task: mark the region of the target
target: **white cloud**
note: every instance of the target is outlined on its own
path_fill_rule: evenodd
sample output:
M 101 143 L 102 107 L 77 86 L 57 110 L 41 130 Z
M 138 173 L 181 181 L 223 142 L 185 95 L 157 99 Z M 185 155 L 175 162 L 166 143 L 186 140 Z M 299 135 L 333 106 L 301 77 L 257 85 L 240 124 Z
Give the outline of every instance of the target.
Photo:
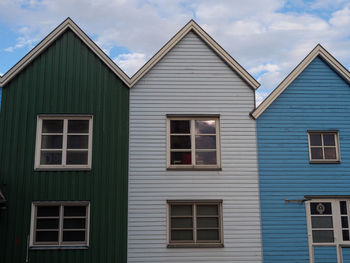
M 321 43 L 328 50 L 345 66 L 350 67 L 350 5 L 348 1 L 340 0 L 291 1 L 279 0 L 219 0 L 215 1 L 205 0 L 194 0 L 190 1 L 176 0 L 165 0 L 161 1 L 153 0 L 144 1 L 140 0 L 62 0 L 58 1 L 46 0 L 0 0 L 0 20 L 18 31 L 19 36 L 15 45 L 7 48 L 9 52 L 23 47 L 29 48 L 36 42 L 41 39 L 69 15 L 82 29 L 88 33 L 107 54 L 115 47 L 126 47 L 131 54 L 120 54 L 113 60 L 130 75 L 140 67 L 158 50 L 191 18 L 195 17 L 197 22 L 244 67 L 261 83 L 258 94 L 265 95 L 275 87 L 311 50 L 317 43 Z M 287 7 L 288 12 L 281 12 L 282 7 Z
M 137 53 L 132 53 L 130 54 L 122 54 L 115 58 L 114 61 L 123 71 L 131 77 L 132 75 L 146 63 L 147 59 L 145 54 Z

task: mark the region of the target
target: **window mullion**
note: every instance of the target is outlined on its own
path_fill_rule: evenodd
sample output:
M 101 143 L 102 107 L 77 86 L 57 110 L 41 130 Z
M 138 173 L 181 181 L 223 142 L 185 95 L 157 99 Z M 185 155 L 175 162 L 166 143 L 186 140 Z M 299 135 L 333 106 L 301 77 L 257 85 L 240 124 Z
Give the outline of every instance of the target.
M 334 239 L 334 243 L 338 244 L 342 242 L 342 229 L 341 220 L 340 205 L 339 200 L 335 200 L 331 202 L 332 204 L 332 215 L 333 223 Z
M 196 211 L 197 206 L 194 202 L 193 207 L 193 237 L 194 243 L 197 243 L 197 211 Z
M 195 166 L 196 164 L 196 160 L 195 156 L 196 158 L 195 150 L 196 152 L 195 143 L 195 120 L 193 119 L 190 121 L 191 125 L 190 129 L 191 135 L 191 151 L 192 159 L 191 157 L 192 161 L 192 166 Z
M 64 213 L 63 209 L 63 205 L 60 205 L 60 210 L 59 225 L 59 245 L 63 244 L 62 243 L 63 235 L 63 213 Z
M 62 158 L 62 165 L 65 166 L 66 166 L 67 160 L 66 162 L 67 150 L 67 141 L 68 125 L 68 119 L 64 119 L 63 140 Z
M 322 150 L 322 159 L 325 160 L 324 144 L 324 134 L 321 134 L 321 138 Z

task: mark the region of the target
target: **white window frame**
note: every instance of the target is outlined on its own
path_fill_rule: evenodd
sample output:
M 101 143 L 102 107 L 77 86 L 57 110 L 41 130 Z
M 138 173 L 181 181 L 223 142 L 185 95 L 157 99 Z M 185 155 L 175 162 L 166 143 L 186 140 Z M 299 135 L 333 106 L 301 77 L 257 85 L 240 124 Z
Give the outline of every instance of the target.
M 308 139 L 309 157 L 310 163 L 339 163 L 340 161 L 340 152 L 339 135 L 338 131 L 308 131 Z M 335 138 L 335 146 L 324 146 L 323 139 L 323 135 L 326 134 L 333 134 Z M 325 159 L 324 150 L 324 149 L 328 147 L 331 148 L 336 148 L 336 159 Z M 311 146 L 311 140 L 310 135 L 313 134 L 321 134 L 322 145 L 320 146 Z M 323 155 L 323 159 L 312 159 L 311 150 L 312 147 L 318 148 L 322 148 Z
M 220 144 L 221 146 L 220 140 L 221 142 L 220 135 L 220 120 L 219 116 L 202 116 L 198 117 L 188 116 L 168 116 L 167 119 L 167 168 L 170 169 L 201 169 L 205 170 L 216 169 L 221 169 L 221 149 Z M 216 165 L 196 165 L 196 161 L 195 130 L 195 120 L 202 121 L 211 120 L 215 120 L 216 127 L 216 158 L 217 162 Z M 171 162 L 171 132 L 170 121 L 172 120 L 188 120 L 191 122 L 190 126 L 191 148 L 191 157 L 192 165 L 172 165 Z
M 223 211 L 222 200 L 167 200 L 167 238 L 168 248 L 185 247 L 224 247 L 223 222 Z M 192 205 L 193 235 L 193 242 L 186 241 L 180 242 L 182 241 L 171 241 L 171 205 Z M 197 241 L 197 208 L 196 210 L 197 205 L 217 205 L 218 207 L 219 236 L 219 240 L 217 242 L 208 240 L 206 241 Z
M 55 201 L 38 201 L 38 202 L 32 202 L 31 213 L 30 236 L 29 240 L 29 244 L 30 248 L 46 248 L 53 249 L 57 248 L 59 249 L 65 248 L 89 247 L 90 219 L 90 201 L 61 201 L 63 202 Z M 37 217 L 36 215 L 38 206 L 60 206 L 59 215 L 59 238 L 58 242 L 35 242 L 36 225 L 36 221 Z M 85 238 L 85 242 L 62 242 L 63 234 L 63 224 L 64 214 L 63 208 L 66 206 L 86 206 L 86 213 Z
M 342 258 L 341 247 L 350 247 L 350 241 L 343 241 L 342 233 L 342 229 L 340 208 L 340 201 L 347 201 L 347 209 L 348 221 L 350 218 L 350 198 L 329 199 L 325 198 L 320 199 L 318 198 L 316 199 L 311 199 L 306 201 L 305 204 L 307 225 L 309 252 L 310 263 L 314 263 L 314 247 L 328 246 L 332 246 L 336 247 L 337 255 L 337 262 L 342 263 Z M 313 241 L 312 232 L 311 215 L 311 208 L 310 204 L 315 202 L 327 202 L 332 203 L 332 212 L 333 228 L 334 242 L 314 243 Z M 350 228 L 350 221 L 349 226 Z
M 92 145 L 93 115 L 38 115 L 37 118 L 36 144 L 34 169 L 37 170 L 91 170 L 92 152 Z M 63 132 L 62 155 L 62 164 L 58 165 L 51 165 L 53 164 L 46 165 L 40 164 L 41 141 L 42 129 L 42 124 L 43 120 L 63 120 L 64 124 L 63 125 Z M 68 120 L 89 120 L 89 125 L 88 154 L 88 163 L 85 165 L 70 165 L 66 164 L 67 147 L 68 127 Z M 77 151 L 82 150 L 87 150 L 85 149 L 77 149 Z M 80 135 L 79 134 L 74 135 Z

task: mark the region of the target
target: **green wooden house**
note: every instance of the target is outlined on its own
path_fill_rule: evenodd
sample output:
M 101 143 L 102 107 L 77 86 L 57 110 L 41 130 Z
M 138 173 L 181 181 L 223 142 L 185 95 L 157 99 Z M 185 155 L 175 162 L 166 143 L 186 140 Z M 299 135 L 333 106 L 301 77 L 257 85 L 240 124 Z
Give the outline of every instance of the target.
M 127 262 L 127 209 L 128 175 L 128 130 L 129 108 L 129 79 L 126 74 L 72 21 L 69 17 L 1 78 L 0 85 L 3 89 L 0 119 L 0 188 L 6 199 L 6 209 L 0 211 L 0 262 L 48 262 L 52 263 L 59 262 Z

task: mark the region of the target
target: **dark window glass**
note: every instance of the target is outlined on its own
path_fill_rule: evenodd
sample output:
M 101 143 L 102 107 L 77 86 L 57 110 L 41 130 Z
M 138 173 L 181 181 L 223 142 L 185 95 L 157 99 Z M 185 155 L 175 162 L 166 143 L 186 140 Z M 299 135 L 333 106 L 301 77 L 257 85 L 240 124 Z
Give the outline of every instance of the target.
M 89 136 L 87 135 L 68 135 L 67 142 L 67 148 L 70 149 L 88 149 L 88 140 Z
M 60 208 L 59 206 L 37 206 L 37 217 L 54 217 L 59 216 L 59 212 Z
M 218 218 L 207 218 L 203 217 L 205 218 L 197 218 L 197 228 L 212 228 L 219 227 L 219 223 Z
M 171 149 L 191 149 L 191 137 L 189 136 L 171 136 Z
M 323 134 L 324 146 L 335 146 L 335 138 L 334 134 Z
M 189 134 L 190 132 L 190 120 L 171 120 L 170 123 L 171 129 L 171 133 L 180 134 Z
M 340 206 L 341 214 L 345 214 L 343 215 L 347 214 L 347 210 L 346 201 L 340 201 Z
M 37 219 L 36 225 L 36 229 L 58 229 L 59 227 L 59 219 Z
M 192 164 L 191 157 L 191 152 L 171 152 L 171 164 L 174 165 L 188 165 Z
M 89 120 L 68 120 L 68 133 L 88 133 L 89 131 Z
M 192 205 L 172 205 L 171 208 L 171 216 L 192 216 Z
M 196 155 L 196 164 L 199 165 L 216 165 L 217 163 L 216 155 L 216 151 L 206 152 L 198 152 L 197 150 Z
M 218 205 L 197 205 L 197 215 L 200 216 L 208 216 L 206 215 L 214 216 L 218 215 Z
M 330 215 L 332 214 L 332 210 L 331 203 L 327 202 L 313 202 L 310 204 L 311 208 L 311 214 L 314 215 L 322 214 L 326 215 Z
M 63 226 L 64 229 L 85 229 L 85 220 L 84 218 L 82 219 L 64 219 Z
M 322 146 L 322 142 L 321 135 L 322 134 L 310 133 L 310 142 L 311 146 Z
M 171 240 L 176 241 L 182 240 L 185 241 L 192 241 L 193 239 L 193 231 L 191 230 L 172 230 L 171 233 Z
M 40 160 L 40 164 L 45 165 L 49 165 L 62 164 L 62 151 L 41 151 Z
M 64 206 L 64 216 L 86 216 L 86 206 Z
M 346 216 L 342 216 L 341 219 L 342 224 L 342 228 L 349 228 L 348 221 L 348 217 Z
M 215 120 L 207 120 L 203 121 L 195 121 L 196 134 L 215 134 L 216 132 Z
M 330 148 L 324 148 L 325 158 L 326 159 L 337 159 L 336 154 L 336 148 L 332 148 L 334 147 Z
M 195 145 L 196 149 L 216 149 L 216 136 L 200 135 L 202 136 L 195 136 Z
M 172 218 L 171 221 L 171 228 L 193 228 L 193 222 L 192 218 Z
M 63 136 L 61 135 L 42 135 L 41 142 L 41 148 L 44 149 L 61 149 L 62 147 Z
M 85 231 L 63 231 L 63 242 L 71 242 L 75 241 L 77 242 L 81 242 L 85 241 Z
M 43 120 L 42 123 L 42 132 L 45 133 L 63 133 L 63 120 Z
M 333 228 L 333 225 L 332 216 L 312 216 L 311 219 L 312 224 L 312 228 Z
M 35 241 L 38 242 L 58 242 L 58 231 L 36 231 L 36 236 Z
M 87 165 L 88 163 L 88 151 L 67 151 L 67 159 L 66 163 L 70 165 Z
M 331 230 L 314 230 L 312 231 L 313 241 L 315 243 L 325 243 L 330 242 L 330 243 L 334 242 L 334 238 L 333 231 Z
M 200 241 L 206 240 L 209 241 L 218 241 L 219 239 L 219 230 L 198 230 L 197 233 L 197 239 Z
M 318 148 L 319 147 L 315 148 L 311 148 L 311 158 L 314 159 L 323 159 L 323 155 L 322 148 Z
M 349 237 L 349 230 L 342 230 L 343 240 L 345 241 L 349 241 L 350 240 Z

